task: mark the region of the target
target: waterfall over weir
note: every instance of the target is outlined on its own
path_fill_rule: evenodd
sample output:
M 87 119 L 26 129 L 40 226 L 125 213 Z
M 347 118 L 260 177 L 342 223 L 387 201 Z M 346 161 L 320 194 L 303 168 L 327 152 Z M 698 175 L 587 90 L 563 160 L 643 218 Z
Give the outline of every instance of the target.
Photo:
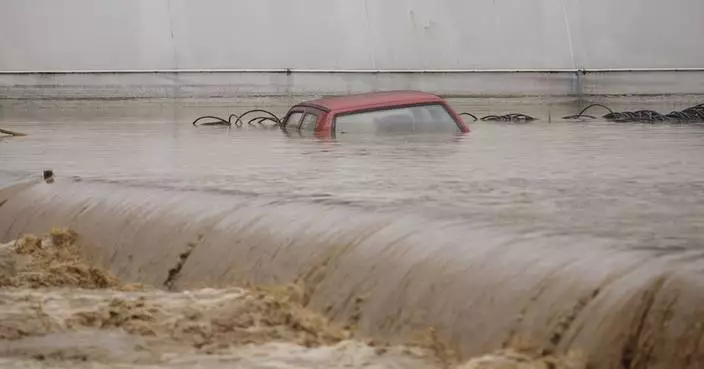
M 310 297 L 309 306 L 341 322 L 358 313 L 362 334 L 396 341 L 429 327 L 435 328 L 441 338 L 455 344 L 466 357 L 524 342 L 561 353 L 572 348 L 586 353 L 596 368 L 699 368 L 704 366 L 704 305 L 703 250 L 695 248 L 664 253 L 615 247 L 612 240 L 569 234 L 521 231 L 498 226 L 391 210 L 374 212 L 351 206 L 209 192 L 186 191 L 60 179 L 53 183 L 27 183 L 0 190 L 0 241 L 8 241 L 26 233 L 42 233 L 55 226 L 75 228 L 93 258 L 124 280 L 174 288 L 222 287 L 245 281 L 255 283 L 279 283 L 302 282 Z

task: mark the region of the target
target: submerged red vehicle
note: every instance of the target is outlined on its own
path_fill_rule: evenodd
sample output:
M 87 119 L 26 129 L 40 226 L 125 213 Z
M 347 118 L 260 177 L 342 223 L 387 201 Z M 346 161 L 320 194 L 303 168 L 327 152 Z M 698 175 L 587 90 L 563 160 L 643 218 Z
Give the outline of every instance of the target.
M 469 127 L 444 99 L 436 95 L 420 91 L 405 90 L 365 93 L 331 97 L 301 102 L 291 107 L 280 123 L 284 130 L 314 131 L 318 134 L 331 135 L 338 133 L 363 132 L 401 132 L 405 131 L 420 132 L 470 132 Z

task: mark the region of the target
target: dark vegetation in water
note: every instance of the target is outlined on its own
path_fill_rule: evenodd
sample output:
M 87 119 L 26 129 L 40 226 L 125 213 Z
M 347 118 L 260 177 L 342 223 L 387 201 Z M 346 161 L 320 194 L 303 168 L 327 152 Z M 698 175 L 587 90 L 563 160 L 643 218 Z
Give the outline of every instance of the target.
M 249 119 L 246 123 L 250 126 L 266 126 L 265 123 L 273 123 L 273 127 L 277 127 L 282 124 L 282 120 L 273 113 L 267 110 L 261 109 L 252 109 L 240 115 L 234 114 L 230 114 L 227 119 L 211 115 L 207 115 L 199 117 L 192 122 L 193 126 L 205 125 L 206 126 L 224 126 L 233 127 L 231 126 L 241 127 L 245 124 L 244 117 L 249 115 L 258 114 Z
M 243 127 L 245 123 L 244 118 L 247 114 L 258 113 L 262 114 L 249 119 L 246 125 L 253 126 L 266 126 L 265 122 L 273 123 L 270 127 L 280 127 L 282 124 L 282 119 L 277 117 L 275 114 L 269 111 L 260 109 L 255 109 L 246 112 L 241 115 L 234 114 L 230 114 L 227 119 L 211 115 L 207 115 L 199 117 L 192 122 L 192 126 L 212 126 Z M 511 113 L 500 115 L 489 115 L 478 118 L 473 114 L 464 112 L 459 114 L 461 116 L 465 115 L 473 118 L 474 120 L 508 122 L 530 122 L 538 119 L 528 115 L 520 113 Z
M 525 114 L 519 113 L 511 113 L 500 115 L 487 115 L 480 118 L 471 113 L 463 112 L 458 114 L 461 116 L 465 115 L 471 117 L 476 121 L 478 120 L 485 121 L 513 122 L 528 122 L 533 121 L 538 119 L 531 116 Z
M 601 107 L 609 112 L 599 117 L 608 121 L 622 123 L 630 122 L 643 123 L 704 123 L 704 102 L 681 110 L 663 114 L 652 110 L 643 110 L 616 112 L 602 104 L 591 104 L 576 114 L 562 117 L 563 119 L 570 120 L 587 118 L 597 120 L 596 116 L 585 114 L 589 110 L 596 107 Z M 260 109 L 252 109 L 240 115 L 230 114 L 227 119 L 210 115 L 200 116 L 192 122 L 193 127 L 202 125 L 211 126 L 243 127 L 245 123 L 244 117 L 251 114 L 260 113 L 246 121 L 247 126 L 255 126 L 280 127 L 283 120 L 270 111 Z M 473 121 L 518 122 L 524 123 L 538 120 L 539 119 L 522 113 L 492 114 L 480 117 L 468 112 L 463 112 L 458 115 L 471 117 Z M 266 126 L 265 122 L 273 123 L 273 125 Z
M 685 123 L 700 123 L 704 122 L 704 103 L 686 108 L 680 111 L 674 111 L 664 114 L 651 110 L 643 110 L 616 112 L 607 106 L 600 104 L 592 104 L 586 107 L 577 114 L 563 117 L 563 119 L 574 119 L 585 118 L 596 119 L 595 116 L 585 114 L 590 108 L 599 107 L 605 109 L 609 112 L 601 116 L 602 119 L 614 122 L 629 122 L 652 123 L 664 122 Z

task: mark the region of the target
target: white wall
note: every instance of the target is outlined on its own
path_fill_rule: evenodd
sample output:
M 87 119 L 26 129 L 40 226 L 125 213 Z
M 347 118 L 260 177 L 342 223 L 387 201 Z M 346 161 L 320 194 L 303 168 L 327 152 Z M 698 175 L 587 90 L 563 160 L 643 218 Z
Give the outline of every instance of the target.
M 704 67 L 704 1 L 700 0 L 407 0 L 178 0 L 0 0 L 0 71 L 248 68 L 363 69 L 575 68 Z

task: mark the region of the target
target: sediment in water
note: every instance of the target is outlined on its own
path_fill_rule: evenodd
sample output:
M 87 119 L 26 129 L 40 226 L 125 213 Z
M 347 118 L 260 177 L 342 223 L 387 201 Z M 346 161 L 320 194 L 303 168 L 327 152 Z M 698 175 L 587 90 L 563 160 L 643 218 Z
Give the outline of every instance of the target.
M 16 241 L 0 245 L 0 287 L 22 287 L 27 288 L 50 287 L 59 287 L 63 286 L 85 288 L 115 288 L 119 286 L 118 280 L 105 271 L 101 269 L 84 262 L 81 256 L 81 251 L 76 243 L 77 237 L 75 232 L 68 230 L 53 229 L 48 237 L 41 238 L 27 235 Z
M 88 246 L 85 253 L 125 281 L 163 286 L 167 280 L 174 291 L 207 287 L 226 288 L 240 281 L 282 285 L 294 283 L 302 287 L 302 305 L 340 322 L 354 322 L 358 335 L 396 343 L 405 342 L 412 333 L 434 326 L 440 340 L 450 342 L 464 359 L 530 342 L 534 353 L 565 355 L 572 350 L 582 350 L 595 368 L 695 368 L 704 367 L 704 300 L 700 250 L 683 250 L 662 255 L 624 249 L 593 237 L 517 232 L 488 225 L 430 219 L 417 214 L 373 213 L 347 207 L 225 195 L 106 184 L 59 181 L 53 184 L 38 183 L 12 195 L 0 209 L 0 237 L 7 241 L 27 232 L 40 232 L 57 224 L 76 228 Z
M 216 367 L 228 365 L 233 359 L 250 361 L 249 368 L 263 367 L 273 361 L 290 361 L 290 368 L 321 363 L 306 357 L 312 354 L 332 365 L 342 357 L 359 362 L 358 367 L 373 365 L 382 368 L 444 368 L 454 365 L 456 359 L 438 354 L 444 352 L 436 339 L 410 346 L 373 345 L 352 339 L 352 330 L 333 323 L 304 307 L 304 296 L 297 286 L 256 287 L 169 292 L 145 286 L 127 286 L 108 272 L 85 261 L 76 233 L 70 230 L 55 229 L 45 237 L 26 235 L 20 239 L 0 246 L 3 276 L 0 280 L 0 363 L 12 367 L 31 367 L 46 363 L 56 367 L 80 367 L 84 362 L 94 366 L 111 367 L 128 364 L 134 367 L 149 365 L 162 368 L 187 363 Z M 585 361 L 579 356 L 534 355 L 507 350 L 473 359 L 458 366 L 465 369 L 492 368 L 527 368 L 584 369 Z

